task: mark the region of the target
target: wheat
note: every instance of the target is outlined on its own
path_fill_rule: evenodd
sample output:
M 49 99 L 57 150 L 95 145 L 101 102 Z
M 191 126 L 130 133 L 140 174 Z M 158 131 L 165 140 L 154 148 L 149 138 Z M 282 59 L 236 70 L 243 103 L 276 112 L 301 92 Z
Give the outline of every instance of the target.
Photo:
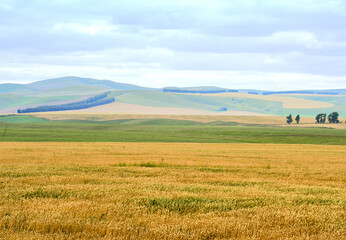
M 13 239 L 193 239 L 345 239 L 345 163 L 346 151 L 344 146 L 251 144 L 150 143 L 5 143 L 0 144 L 0 238 Z

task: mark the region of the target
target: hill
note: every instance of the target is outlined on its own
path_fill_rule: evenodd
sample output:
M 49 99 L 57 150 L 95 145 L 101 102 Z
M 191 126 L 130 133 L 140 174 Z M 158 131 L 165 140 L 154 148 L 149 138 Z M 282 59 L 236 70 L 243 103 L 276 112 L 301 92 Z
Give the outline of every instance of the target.
M 253 89 L 232 89 L 209 86 L 189 87 L 185 88 L 173 87 L 158 89 L 149 88 L 106 80 L 70 76 L 58 78 L 49 79 L 27 84 L 0 84 L 0 113 L 13 113 L 19 109 L 30 108 L 45 105 L 58 105 L 81 101 L 111 90 L 110 97 L 115 97 L 115 103 L 88 109 L 88 112 L 101 113 L 131 113 L 154 114 L 187 114 L 208 115 L 212 114 L 221 115 L 272 115 L 283 116 L 291 113 L 307 116 L 314 116 L 319 113 L 339 112 L 341 117 L 346 116 L 346 93 L 345 89 L 322 90 L 280 91 L 272 92 Z
M 41 92 L 48 91 L 57 91 L 80 90 L 92 91 L 105 90 L 147 90 L 151 88 L 147 88 L 135 85 L 123 83 L 120 83 L 108 80 L 99 80 L 91 78 L 83 78 L 72 76 L 43 80 L 27 84 L 14 84 L 10 83 L 0 84 L 0 93 L 28 94 Z
M 25 94 L 32 93 L 36 91 L 36 89 L 30 87 L 25 85 L 19 84 L 6 83 L 4 84 L 0 84 L 0 93 L 6 93 L 15 92 Z
M 100 80 L 89 78 L 83 78 L 71 76 L 67 76 L 69 77 L 65 77 L 45 80 L 35 82 L 27 85 L 29 87 L 41 91 L 53 90 L 69 88 L 74 87 L 93 87 L 99 89 L 104 89 L 111 90 L 109 89 L 120 90 L 137 90 L 148 89 L 146 88 L 130 84 L 120 83 L 115 82 L 108 80 Z

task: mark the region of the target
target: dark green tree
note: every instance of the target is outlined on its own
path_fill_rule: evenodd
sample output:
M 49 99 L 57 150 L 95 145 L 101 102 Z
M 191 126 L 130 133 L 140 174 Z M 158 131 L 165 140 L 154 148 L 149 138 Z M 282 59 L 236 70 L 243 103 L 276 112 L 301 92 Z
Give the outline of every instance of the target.
M 322 114 L 321 115 L 321 123 L 325 123 L 327 115 L 326 113 Z
M 339 118 L 338 120 L 339 114 L 336 112 L 334 112 L 328 115 L 328 119 L 329 123 L 339 123 Z
M 46 105 L 30 108 L 23 109 L 19 109 L 18 108 L 17 113 L 26 113 L 37 112 L 58 111 L 75 110 L 88 108 L 101 105 L 107 104 L 115 101 L 115 99 L 113 98 L 107 98 L 108 94 L 112 92 L 108 91 L 108 92 L 92 97 L 82 101 L 74 102 L 65 104 L 55 105 Z
M 327 116 L 325 113 L 321 113 L 319 114 L 315 117 L 316 121 L 316 123 L 325 123 Z
M 317 114 L 315 118 L 316 122 L 316 123 L 320 123 L 321 119 L 321 114 L 318 114 L 318 116 Z
M 292 115 L 291 113 L 290 115 L 286 117 L 286 120 L 288 124 L 291 124 L 293 122 Z
M 299 124 L 300 120 L 300 115 L 298 114 L 295 119 L 296 123 Z

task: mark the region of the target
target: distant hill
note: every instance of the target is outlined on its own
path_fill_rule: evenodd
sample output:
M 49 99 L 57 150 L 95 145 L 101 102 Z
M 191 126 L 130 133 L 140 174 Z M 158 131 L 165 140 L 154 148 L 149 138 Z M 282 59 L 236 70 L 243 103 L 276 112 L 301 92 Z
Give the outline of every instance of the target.
M 116 82 L 109 80 L 101 80 L 90 78 L 85 78 L 73 76 L 65 76 L 67 77 L 56 78 L 38 81 L 27 84 L 16 84 L 10 83 L 0 84 L 0 93 L 11 93 L 28 94 L 37 92 L 56 91 L 64 92 L 65 91 L 73 91 L 78 92 L 78 90 L 82 92 L 92 91 L 113 90 L 157 90 L 159 91 L 172 90 L 172 92 L 199 92 L 203 93 L 214 92 L 239 92 L 248 93 L 248 92 L 261 94 L 291 94 L 289 93 L 311 94 L 346 95 L 346 89 L 311 90 L 285 91 L 270 91 L 251 89 L 233 89 L 210 86 L 182 87 L 167 87 L 159 89 L 143 87 L 141 86 L 130 84 Z
M 165 92 L 188 93 L 214 93 L 231 92 L 250 93 L 248 94 L 264 95 L 287 94 L 309 94 L 330 95 L 346 95 L 346 89 L 337 89 L 315 90 L 303 90 L 281 91 L 271 91 L 251 89 L 235 89 L 223 88 L 212 86 L 200 86 L 196 87 L 166 87 L 161 90 Z
M 194 87 L 166 87 L 162 89 L 182 90 L 186 90 L 199 91 L 212 91 L 223 90 L 227 90 L 227 88 L 223 88 L 212 86 L 198 86 Z
M 0 84 L 0 93 L 9 93 L 14 92 L 25 93 L 29 93 L 34 92 L 37 90 L 26 85 L 18 84 L 6 83 L 4 84 Z
M 200 93 L 204 94 L 213 93 L 219 93 L 234 92 L 238 92 L 238 90 L 227 89 L 215 87 L 200 87 L 182 88 L 173 87 L 170 87 L 166 88 L 162 88 L 163 92 L 182 93 Z
M 89 78 L 83 78 L 71 76 L 66 77 L 51 79 L 39 81 L 25 85 L 31 88 L 42 91 L 53 90 L 64 88 L 77 87 L 94 87 L 99 89 L 116 90 L 143 90 L 148 88 L 138 86 L 136 85 L 121 83 L 114 82 L 109 80 L 100 80 Z
M 11 113 L 15 112 L 19 109 L 31 108 L 40 106 L 68 104 L 75 102 L 82 101 L 86 99 L 110 91 L 109 97 L 115 99 L 114 103 L 110 104 L 104 109 L 110 109 L 110 106 L 117 106 L 117 103 L 131 104 L 139 109 L 140 106 L 158 108 L 166 108 L 167 112 L 172 111 L 172 108 L 187 109 L 210 112 L 215 114 L 219 113 L 226 114 L 231 111 L 236 111 L 249 112 L 258 114 L 277 115 L 282 116 L 290 114 L 300 114 L 303 116 L 314 116 L 319 113 L 337 111 L 342 116 L 346 116 L 346 89 L 312 90 L 290 91 L 270 91 L 251 89 L 232 89 L 210 86 L 204 86 L 188 87 L 147 88 L 135 85 L 115 82 L 108 80 L 99 80 L 91 78 L 85 78 L 69 76 L 65 77 L 43 80 L 28 84 L 11 84 L 13 83 L 0 84 L 0 113 Z M 108 112 L 116 112 L 119 110 L 113 109 Z
M 93 90 L 147 90 L 151 89 L 135 85 L 115 82 L 108 80 L 100 80 L 89 78 L 83 78 L 71 76 L 66 77 L 58 78 L 43 80 L 28 84 L 14 84 L 10 83 L 0 84 L 0 93 L 9 93 L 28 94 L 37 92 L 48 91 L 60 91 L 69 90 L 73 89 L 76 90 L 80 89 L 81 91 L 86 90 L 90 91 Z

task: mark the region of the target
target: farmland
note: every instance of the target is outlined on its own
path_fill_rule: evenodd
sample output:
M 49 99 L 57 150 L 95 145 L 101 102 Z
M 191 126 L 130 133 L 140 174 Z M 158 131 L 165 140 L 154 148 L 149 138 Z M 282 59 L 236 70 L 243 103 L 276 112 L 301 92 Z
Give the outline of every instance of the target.
M 265 144 L 158 143 L 17 143 L 1 143 L 0 148 L 1 179 L 0 202 L 0 237 L 10 239 L 23 238 L 48 239 L 55 238 L 76 238 L 161 239 L 227 239 L 231 238 L 252 239 L 294 238 L 299 239 L 342 239 L 345 233 L 345 176 L 344 167 L 346 154 L 344 146 Z
M 60 121 L 48 121 L 44 119 L 27 116 L 12 116 L 3 119 L 15 121 L 18 123 L 4 122 L 0 122 L 0 141 L 4 142 L 9 141 L 46 142 L 189 142 L 212 143 L 250 143 L 311 144 L 346 145 L 346 129 L 328 129 L 329 124 L 325 124 L 324 128 L 285 128 L 275 125 L 246 124 L 242 124 L 235 122 L 218 122 L 204 123 L 187 120 L 161 119 L 150 118 L 148 119 L 122 119 L 107 121 L 68 120 Z M 338 124 L 343 127 L 346 124 Z
M 82 110 L 75 110 L 76 113 L 87 112 L 91 113 L 138 114 L 207 115 L 244 115 L 248 116 L 263 115 L 285 116 L 291 113 L 295 115 L 299 114 L 311 117 L 315 116 L 319 113 L 338 111 L 343 117 L 346 112 L 345 101 L 345 90 L 341 89 L 334 89 L 335 95 L 326 95 L 322 93 L 326 91 L 310 91 L 317 94 L 281 94 L 263 95 L 264 91 L 254 90 L 237 90 L 233 92 L 217 93 L 190 93 L 168 92 L 163 89 L 146 88 L 139 86 L 119 83 L 111 81 L 74 77 L 63 77 L 61 78 L 44 80 L 28 84 L 0 84 L 0 113 L 8 114 L 17 112 L 18 109 L 22 109 L 52 105 L 58 105 L 81 101 L 106 92 L 111 92 L 108 97 L 115 98 L 115 102 Z M 216 90 L 219 88 L 211 87 L 200 87 L 205 91 Z M 196 87 L 192 89 L 200 89 Z
M 327 128 L 334 125 L 326 124 L 322 127 L 281 127 L 284 117 L 256 116 L 168 116 L 120 115 L 47 113 L 31 115 L 2 115 L 0 119 L 0 238 L 11 239 L 220 239 L 342 239 L 345 234 L 345 201 L 346 129 Z M 306 118 L 301 126 L 309 126 L 311 119 Z

